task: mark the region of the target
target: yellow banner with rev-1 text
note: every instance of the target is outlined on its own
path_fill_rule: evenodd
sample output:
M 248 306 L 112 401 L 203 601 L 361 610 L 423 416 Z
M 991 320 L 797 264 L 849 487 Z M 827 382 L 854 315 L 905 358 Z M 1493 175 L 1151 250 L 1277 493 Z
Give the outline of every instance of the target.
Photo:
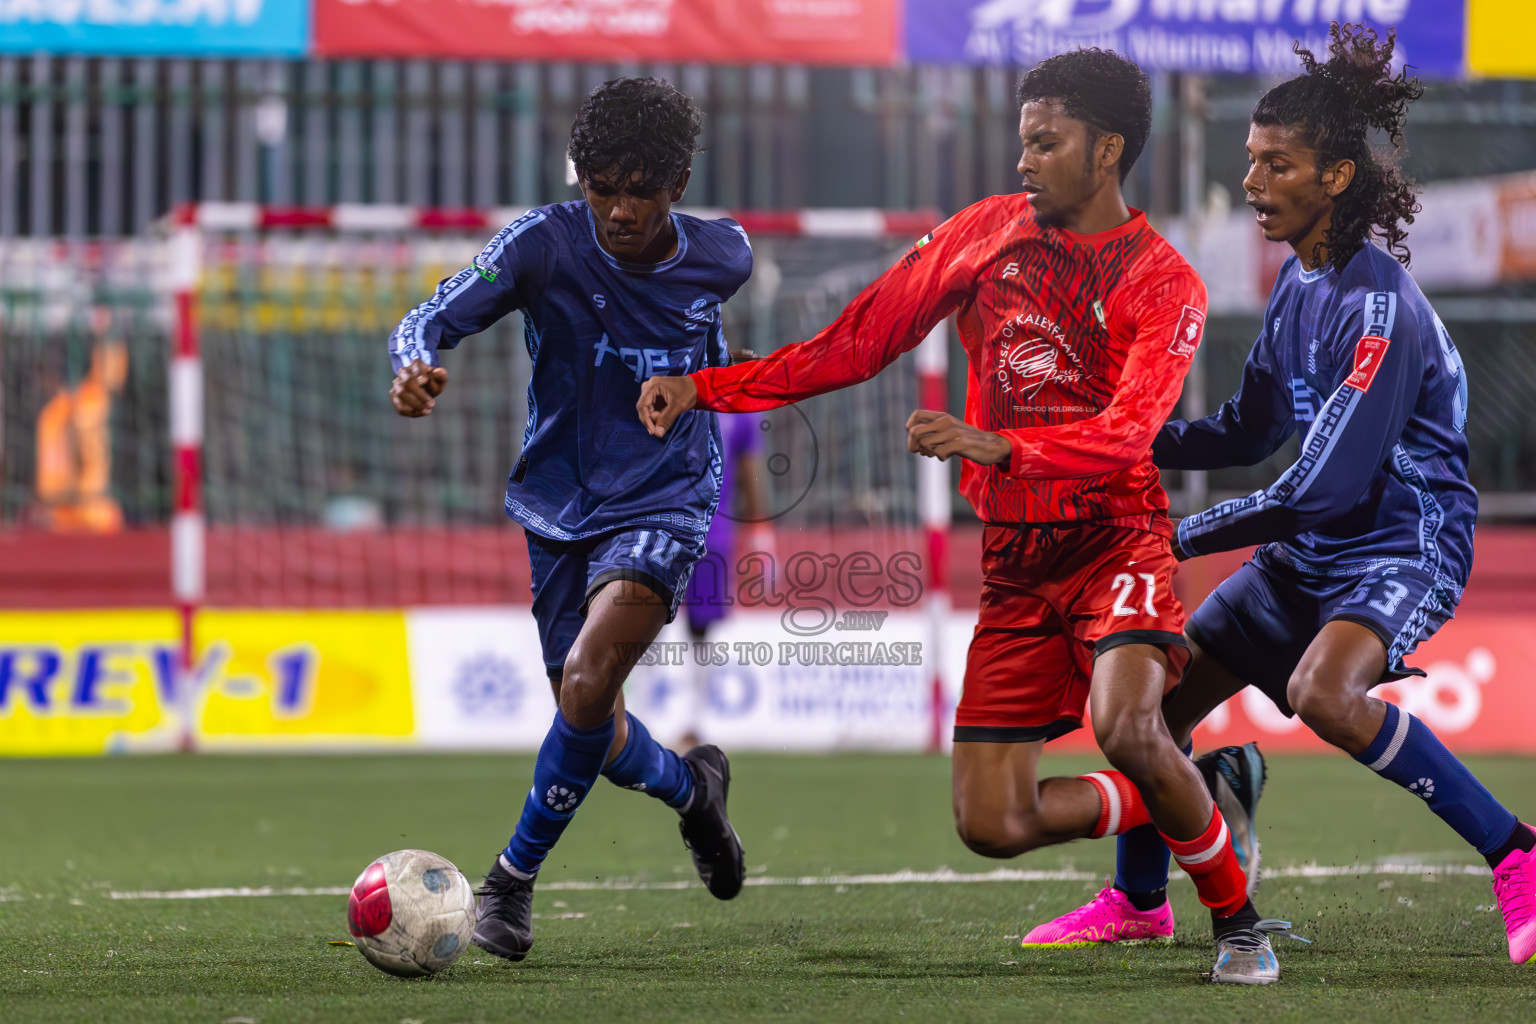
M 398 612 L 344 611 L 236 612 L 211 611 L 198 614 L 194 635 L 203 664 L 197 670 L 210 676 L 210 682 L 197 688 L 202 697 L 198 712 L 200 745 L 209 748 L 351 746 L 360 743 L 409 741 L 414 734 L 404 615 Z
M 0 614 L 0 755 L 74 755 L 177 749 L 188 736 L 201 749 L 329 748 L 412 742 L 414 732 L 404 616 L 397 612 L 201 612 L 196 617 L 192 665 L 181 666 L 179 615 L 168 610 Z
M 170 610 L 22 613 L 0 613 L 0 753 L 11 755 L 96 754 L 137 749 L 175 749 L 180 733 L 180 719 L 169 710 L 177 677 L 179 617 Z

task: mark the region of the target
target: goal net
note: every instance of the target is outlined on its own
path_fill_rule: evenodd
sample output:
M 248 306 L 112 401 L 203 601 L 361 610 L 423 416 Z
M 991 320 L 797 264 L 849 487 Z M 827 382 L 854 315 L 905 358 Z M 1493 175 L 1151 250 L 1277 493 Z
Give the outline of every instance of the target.
M 118 243 L 72 244 L 50 240 L 0 242 L 0 541 L 21 555 L 0 572 L 11 606 L 164 604 L 173 598 L 221 607 L 387 607 L 526 603 L 529 592 L 521 532 L 503 515 L 501 495 L 521 442 L 530 366 L 516 314 L 452 353 L 453 389 L 429 419 L 394 416 L 387 397 L 390 372 L 384 340 L 401 315 L 467 262 L 516 210 L 448 211 L 376 206 L 294 210 L 239 204 L 206 204 L 182 210 L 151 237 Z M 906 454 L 901 424 L 919 398 L 916 362 L 910 355 L 871 383 L 767 416 L 759 517 L 796 547 L 828 551 L 924 549 L 917 468 Z M 753 236 L 755 276 L 724 311 L 731 344 L 764 352 L 815 333 L 937 219 L 931 215 L 845 210 L 738 215 Z

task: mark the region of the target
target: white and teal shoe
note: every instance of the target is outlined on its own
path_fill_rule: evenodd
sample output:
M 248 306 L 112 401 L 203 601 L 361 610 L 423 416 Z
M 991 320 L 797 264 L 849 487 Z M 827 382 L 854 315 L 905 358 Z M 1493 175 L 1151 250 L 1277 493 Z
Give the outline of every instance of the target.
M 1247 878 L 1247 894 L 1251 897 L 1256 893 L 1260 879 L 1261 850 L 1256 828 L 1256 809 L 1267 775 L 1265 760 L 1255 744 L 1250 742 L 1241 746 L 1227 746 L 1204 754 L 1195 761 L 1218 808 L 1228 826 L 1234 850 Z
M 1251 927 L 1238 929 L 1221 936 L 1217 941 L 1218 955 L 1216 963 L 1210 974 L 1210 982 L 1215 983 L 1252 985 L 1267 985 L 1279 980 L 1280 968 L 1271 944 L 1271 935 L 1283 935 L 1306 943 L 1311 941 L 1290 934 L 1290 922 L 1271 919 L 1261 919 Z

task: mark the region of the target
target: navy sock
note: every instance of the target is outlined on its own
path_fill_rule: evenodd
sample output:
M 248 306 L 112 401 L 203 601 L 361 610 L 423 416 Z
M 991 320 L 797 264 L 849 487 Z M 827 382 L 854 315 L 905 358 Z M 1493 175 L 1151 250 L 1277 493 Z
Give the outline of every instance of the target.
M 1138 910 L 1154 909 L 1167 899 L 1155 901 L 1146 898 L 1164 892 L 1168 883 L 1171 853 L 1154 825 L 1146 824 L 1122 833 L 1117 837 L 1117 868 L 1114 886 L 1128 895 Z M 1187 757 L 1192 753 L 1192 741 L 1182 748 Z M 1141 903 L 1153 903 L 1143 907 Z
M 553 723 L 541 746 L 535 766 L 533 786 L 528 795 L 517 827 L 503 854 L 510 866 L 521 875 L 529 877 L 534 875 L 600 774 L 615 734 L 615 720 L 611 717 L 596 729 L 577 729 L 557 710 Z
M 1391 704 L 1386 704 L 1386 715 L 1381 730 L 1368 748 L 1354 759 L 1425 800 L 1430 809 L 1479 852 L 1485 855 L 1504 846 L 1519 824 L 1515 816 L 1501 805 L 1455 756 L 1451 754 L 1422 722 Z
M 1153 909 L 1138 905 L 1136 895 L 1163 892 L 1168 884 L 1171 853 L 1154 825 L 1145 824 L 1120 834 L 1117 838 L 1117 867 L 1114 886 L 1132 897 L 1132 902 L 1139 910 Z M 1153 905 L 1161 905 L 1161 900 Z
M 681 810 L 690 802 L 693 791 L 693 780 L 691 772 L 678 754 L 656 742 L 643 724 L 633 714 L 627 713 L 628 737 L 623 751 L 602 771 L 603 775 L 616 785 L 646 793 L 661 800 L 669 806 Z

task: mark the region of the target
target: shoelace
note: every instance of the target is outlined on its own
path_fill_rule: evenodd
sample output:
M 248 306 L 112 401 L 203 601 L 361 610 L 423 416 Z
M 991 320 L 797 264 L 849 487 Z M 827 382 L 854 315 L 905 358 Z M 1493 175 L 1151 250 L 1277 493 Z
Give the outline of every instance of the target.
M 1088 916 L 1099 901 L 1110 899 L 1109 895 L 1113 890 L 1113 886 L 1107 886 L 1097 894 L 1093 900 L 1064 916 L 1064 919 L 1075 923 L 1079 920 Z
M 1221 937 L 1218 944 L 1235 952 L 1254 954 L 1262 952 L 1270 948 L 1269 938 L 1273 936 L 1290 938 L 1310 945 L 1312 941 L 1291 932 L 1291 922 L 1275 919 L 1262 919 L 1251 927 L 1235 930 Z
M 1504 911 L 1507 926 L 1530 917 L 1532 911 L 1533 893 L 1531 887 L 1521 885 L 1517 879 L 1518 872 L 1514 869 L 1503 871 L 1496 871 L 1494 875 L 1494 888 L 1497 899 Z
M 1117 893 L 1112 884 L 1107 884 L 1090 902 L 1068 913 L 1060 919 L 1065 926 L 1074 926 L 1090 917 L 1099 901 L 1110 902 L 1122 902 L 1132 911 L 1140 913 L 1130 902 L 1128 898 L 1122 895 L 1119 901 L 1115 901 L 1112 894 Z M 1110 883 L 1108 878 L 1105 883 Z
M 531 889 L 531 881 L 526 882 L 507 873 L 504 879 L 493 880 L 491 876 L 485 876 L 481 886 L 473 891 L 474 896 L 493 896 L 498 897 L 505 896 L 525 886 Z

